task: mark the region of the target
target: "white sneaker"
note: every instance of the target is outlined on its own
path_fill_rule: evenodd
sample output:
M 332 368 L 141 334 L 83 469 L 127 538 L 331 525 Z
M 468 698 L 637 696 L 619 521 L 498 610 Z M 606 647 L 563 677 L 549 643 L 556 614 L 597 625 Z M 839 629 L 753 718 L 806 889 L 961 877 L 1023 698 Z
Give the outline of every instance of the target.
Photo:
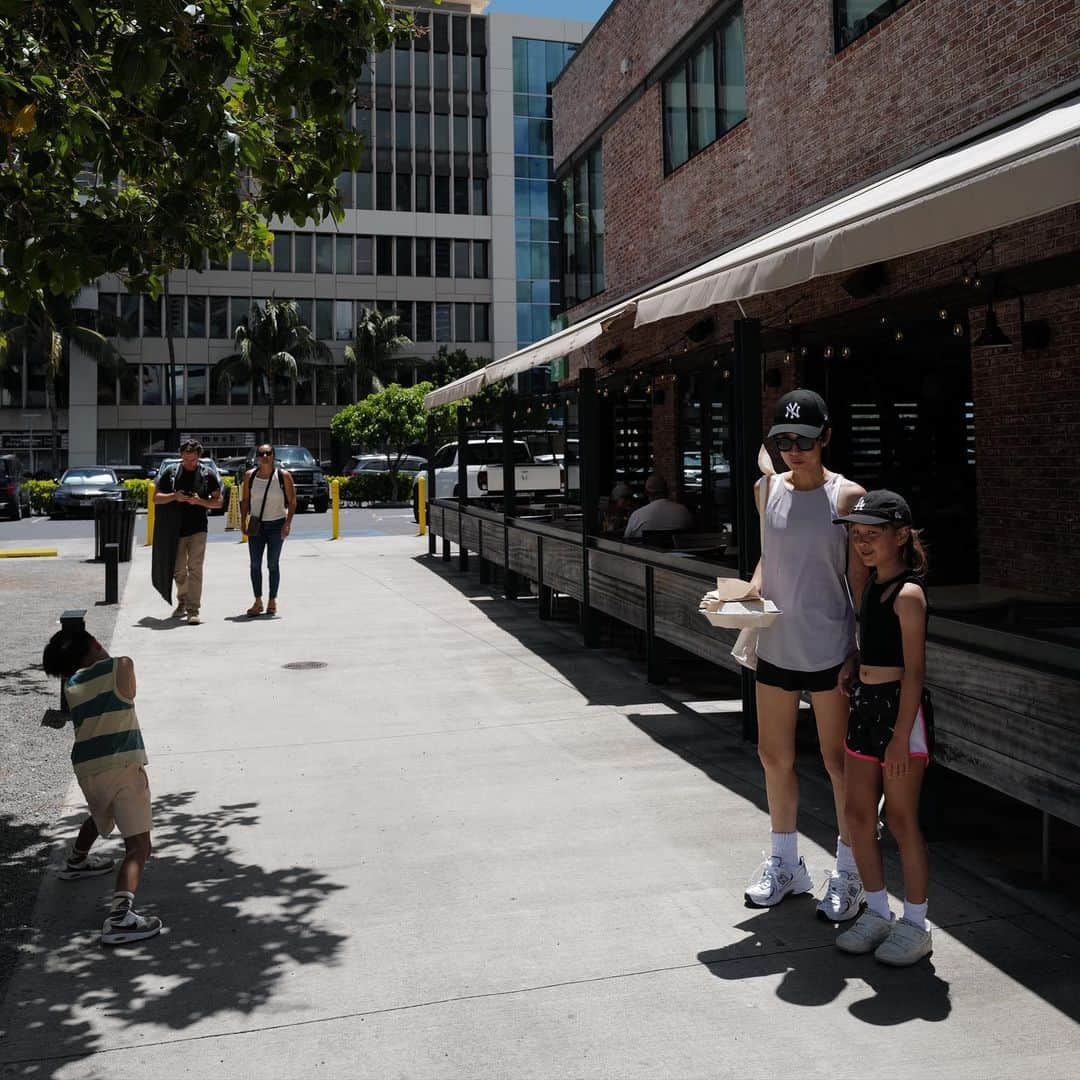
M 864 900 L 864 892 L 860 877 L 857 872 L 834 870 L 829 878 L 825 894 L 817 906 L 817 912 L 820 917 L 832 922 L 840 922 L 847 921 L 856 917 Z
M 929 928 L 924 930 L 908 920 L 902 918 L 895 923 L 886 939 L 875 951 L 875 958 L 885 964 L 892 966 L 909 966 L 932 953 L 932 936 Z
M 63 880 L 76 880 L 104 875 L 110 872 L 115 864 L 113 859 L 89 852 L 81 862 L 74 862 L 69 858 L 59 871 L 57 876 Z
M 101 940 L 102 945 L 115 945 L 131 943 L 155 936 L 161 932 L 163 924 L 159 918 L 142 916 L 129 907 L 122 911 L 112 914 L 106 919 L 102 929 Z
M 895 924 L 892 918 L 886 919 L 868 907 L 852 926 L 837 937 L 835 943 L 840 950 L 852 954 L 864 954 L 872 952 L 889 937 Z
M 747 902 L 753 906 L 768 907 L 776 905 L 788 894 L 800 894 L 812 891 L 813 885 L 812 880 L 803 858 L 793 867 L 783 864 L 779 856 L 771 856 L 765 862 L 758 878 L 746 890 L 744 895 Z

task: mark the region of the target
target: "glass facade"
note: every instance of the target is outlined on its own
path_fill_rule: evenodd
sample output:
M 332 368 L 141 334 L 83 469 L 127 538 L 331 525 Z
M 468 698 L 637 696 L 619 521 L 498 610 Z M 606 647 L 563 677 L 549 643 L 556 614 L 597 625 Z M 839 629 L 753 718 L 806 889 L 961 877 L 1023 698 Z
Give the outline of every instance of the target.
M 558 189 L 554 177 L 552 135 L 552 84 L 578 48 L 576 44 L 514 37 L 513 42 L 513 91 L 517 347 L 522 348 L 548 335 L 562 307 L 559 243 L 560 234 Z M 519 376 L 520 389 L 539 389 L 549 381 L 544 368 Z
M 605 262 L 605 233 L 603 199 L 602 145 L 597 143 L 581 156 L 562 178 L 562 194 L 563 283 L 566 306 L 570 307 L 604 291 L 606 287 Z
M 867 32 L 880 22 L 906 4 L 909 0 L 834 0 L 835 17 L 834 21 L 836 36 L 835 45 L 837 52 Z

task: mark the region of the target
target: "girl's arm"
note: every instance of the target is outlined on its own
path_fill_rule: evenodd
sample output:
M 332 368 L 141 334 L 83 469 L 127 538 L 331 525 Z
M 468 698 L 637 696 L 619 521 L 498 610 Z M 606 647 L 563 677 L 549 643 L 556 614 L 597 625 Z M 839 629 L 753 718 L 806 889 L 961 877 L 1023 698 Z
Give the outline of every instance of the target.
M 894 610 L 900 620 L 904 660 L 899 709 L 893 736 L 886 749 L 884 764 L 887 778 L 897 778 L 906 774 L 910 764 L 908 750 L 911 733 L 922 701 L 925 673 L 925 647 L 926 599 L 923 590 L 917 585 L 909 583 L 902 587 L 894 600 Z

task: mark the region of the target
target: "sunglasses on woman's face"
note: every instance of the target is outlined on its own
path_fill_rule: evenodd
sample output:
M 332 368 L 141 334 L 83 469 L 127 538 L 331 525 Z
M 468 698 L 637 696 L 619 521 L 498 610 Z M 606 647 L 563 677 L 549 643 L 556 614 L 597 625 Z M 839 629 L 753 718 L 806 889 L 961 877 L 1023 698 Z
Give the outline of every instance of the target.
M 273 451 L 263 451 L 259 450 L 261 451 L 257 451 L 257 456 L 267 458 L 274 456 Z
M 810 451 L 819 440 L 816 438 L 804 436 L 799 436 L 779 435 L 774 438 L 775 445 L 780 452 L 784 453 L 789 452 L 796 448 L 801 451 L 806 452 Z

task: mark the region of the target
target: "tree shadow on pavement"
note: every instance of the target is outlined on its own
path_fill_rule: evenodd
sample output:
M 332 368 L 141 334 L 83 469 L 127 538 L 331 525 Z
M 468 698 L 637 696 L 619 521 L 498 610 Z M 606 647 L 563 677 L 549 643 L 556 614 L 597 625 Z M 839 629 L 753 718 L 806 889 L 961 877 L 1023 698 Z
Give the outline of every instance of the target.
M 232 1014 L 238 1023 L 269 1001 L 283 979 L 299 966 L 333 964 L 346 937 L 322 929 L 316 912 L 329 892 L 344 888 L 308 867 L 269 870 L 237 860 L 228 839 L 236 830 L 258 826 L 255 802 L 204 809 L 197 807 L 195 791 L 155 797 L 154 855 L 147 867 L 137 904 L 140 911 L 161 916 L 167 931 L 160 936 L 128 947 L 106 949 L 97 940 L 113 884 L 112 875 L 80 883 L 49 882 L 36 916 L 36 937 L 14 977 L 2 1013 L 0 1064 L 5 1076 L 51 1077 L 74 1059 L 120 1045 L 137 1045 L 148 1039 L 154 1027 L 179 1034 L 219 1014 Z M 112 1035 L 107 1044 L 95 1017 L 107 1018 Z M 74 814 L 63 825 L 72 834 L 86 815 Z M 112 853 L 116 841 L 100 845 Z
M 747 937 L 731 945 L 698 953 L 698 959 L 717 978 L 728 980 L 781 976 L 775 995 L 786 1003 L 807 1008 L 831 1005 L 850 984 L 864 983 L 874 994 L 851 1003 L 849 1010 L 853 1017 L 871 1025 L 894 1026 L 916 1020 L 939 1022 L 947 1019 L 951 1012 L 949 983 L 937 976 L 930 958 L 906 969 L 889 969 L 869 956 L 860 957 L 843 954 L 834 947 L 835 930 L 810 918 L 811 899 L 798 897 L 775 909 L 759 911 L 736 927 L 749 933 Z

